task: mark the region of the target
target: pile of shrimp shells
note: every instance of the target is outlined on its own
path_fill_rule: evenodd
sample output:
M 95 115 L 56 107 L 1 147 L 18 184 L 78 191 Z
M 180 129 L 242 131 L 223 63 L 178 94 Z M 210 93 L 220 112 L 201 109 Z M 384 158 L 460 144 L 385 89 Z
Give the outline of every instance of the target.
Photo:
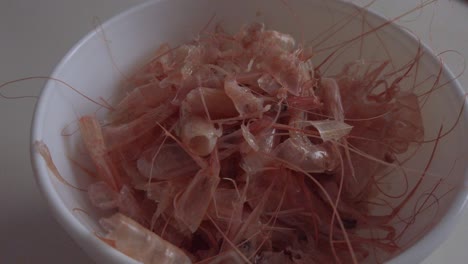
M 102 238 L 120 251 L 144 263 L 158 263 L 163 259 L 170 263 L 308 263 L 358 262 L 366 259 L 375 249 L 390 255 L 400 250 L 394 241 L 399 235 L 390 222 L 398 213 L 398 204 L 380 215 L 374 215 L 369 209 L 369 201 L 378 194 L 373 184 L 376 176 L 385 171 L 386 163 L 391 164 L 424 136 L 421 114 L 416 95 L 399 86 L 405 71 L 394 71 L 394 76 L 382 75 L 389 61 L 354 61 L 342 66 L 340 73 L 330 77 L 321 76 L 321 68 L 315 66 L 314 50 L 298 44 L 290 35 L 267 29 L 263 24 L 254 23 L 245 26 L 233 36 L 219 28 L 187 44 L 173 47 L 165 44 L 158 49 L 153 59 L 130 79 L 128 92 L 113 109 L 103 125 L 93 114 L 79 119 L 80 134 L 96 169 L 96 181 L 87 188 L 92 205 L 103 210 L 112 210 L 112 216 L 99 221 L 106 231 Z

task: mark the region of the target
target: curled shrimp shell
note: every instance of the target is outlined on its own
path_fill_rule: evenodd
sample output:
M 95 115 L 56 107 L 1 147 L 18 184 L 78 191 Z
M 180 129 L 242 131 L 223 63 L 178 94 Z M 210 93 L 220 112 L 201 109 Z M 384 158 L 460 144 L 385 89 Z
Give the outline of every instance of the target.
M 314 145 L 300 140 L 294 140 L 290 138 L 276 147 L 275 152 L 275 156 L 307 172 L 314 173 L 321 173 L 334 170 L 337 164 L 334 161 L 330 154 L 332 152 L 331 145 L 326 143 L 318 145 Z
M 216 146 L 217 140 L 222 134 L 221 130 L 216 128 L 213 123 L 206 119 L 197 116 L 193 116 L 189 118 L 185 118 L 181 120 L 180 129 L 180 137 L 185 144 L 196 154 L 202 156 L 206 156 L 210 154 Z
M 150 179 L 163 180 L 173 179 L 174 178 L 183 176 L 191 172 L 196 172 L 198 168 L 197 165 L 190 157 L 180 146 L 173 144 L 166 144 L 153 149 L 149 149 L 144 153 L 141 156 L 137 161 L 137 167 L 142 176 Z
M 315 144 L 311 142 L 307 136 L 300 132 L 292 130 L 291 129 L 289 138 L 276 147 L 274 152 L 277 157 L 305 171 L 313 173 L 321 173 L 334 170 L 338 166 L 339 161 L 335 152 L 334 151 L 330 142 L 324 142 L 320 144 Z M 306 115 L 303 111 L 295 110 L 291 110 L 291 116 L 289 124 L 297 129 L 301 130 L 311 121 L 306 121 Z
M 244 155 L 241 166 L 245 172 L 249 173 L 253 173 L 261 170 L 269 163 L 273 160 L 267 155 L 272 155 L 272 152 L 279 143 L 279 137 L 276 136 L 276 129 L 268 128 L 259 133 L 255 139 L 255 143 L 258 147 L 258 151 L 252 151 Z
M 184 102 L 183 102 L 181 111 L 185 114 L 188 114 L 201 116 L 205 116 L 208 114 L 210 118 L 215 119 L 235 117 L 238 113 L 232 101 L 226 94 L 223 90 L 211 88 L 199 87 L 189 92 L 186 97 Z
M 146 264 L 191 264 L 192 262 L 183 251 L 139 224 L 130 218 L 123 215 L 124 214 L 117 213 L 110 217 L 101 219 L 100 222 L 101 226 L 108 232 L 104 238 L 114 241 L 116 249 L 133 258 Z
M 322 82 L 323 88 L 322 88 L 324 104 L 327 106 L 327 111 L 329 115 L 338 121 L 344 121 L 344 112 L 341 99 L 340 89 L 337 83 L 334 79 L 328 78 L 322 78 Z
M 171 87 L 160 87 L 158 81 L 154 81 L 147 84 L 142 85 L 134 89 L 116 106 L 115 111 L 111 114 L 114 118 L 118 117 L 122 118 L 123 117 L 128 120 L 132 120 L 151 110 L 153 108 L 159 106 L 159 105 L 175 95 L 175 90 Z
M 127 123 L 121 124 L 114 126 L 104 127 L 102 130 L 106 137 L 109 148 L 122 145 L 122 143 L 127 143 L 149 131 L 157 127 L 158 123 L 161 123 L 167 119 L 178 110 L 170 103 L 165 103 L 153 108 L 144 114 L 137 118 Z
M 224 90 L 227 95 L 232 101 L 239 114 L 242 116 L 251 115 L 260 115 L 264 112 L 263 104 L 263 100 L 260 98 L 255 96 L 248 88 L 240 86 L 234 78 L 226 78 L 224 85 Z
M 254 135 L 250 132 L 248 127 L 243 124 L 242 123 L 241 128 L 242 134 L 244 138 L 246 143 L 249 145 L 252 150 L 257 151 L 259 150 L 259 147 L 257 143 Z
M 302 95 L 301 94 L 304 82 L 306 81 L 306 77 L 303 72 L 300 66 L 301 62 L 296 56 L 292 54 L 288 54 L 284 53 L 266 58 L 263 66 L 268 73 L 272 75 L 279 84 L 283 87 L 290 93 L 296 96 Z
M 266 92 L 270 95 L 276 95 L 278 91 L 282 86 L 269 74 L 263 74 L 257 81 L 259 86 L 262 90 Z
M 98 172 L 98 176 L 112 188 L 115 190 L 119 190 L 121 186 L 119 170 L 116 167 L 110 156 L 108 155 L 106 146 L 100 124 L 97 119 L 93 116 L 85 116 L 79 119 L 79 123 L 80 131 L 83 139 L 91 158 L 96 166 Z
M 197 230 L 203 220 L 217 188 L 220 180 L 219 176 L 220 166 L 216 151 L 211 156 L 210 166 L 200 169 L 198 173 L 194 177 L 182 194 L 174 200 L 175 214 L 175 218 L 187 227 L 193 233 Z
M 352 128 L 353 127 L 343 122 L 338 121 L 334 120 L 322 120 L 320 121 L 307 121 L 303 123 L 308 124 L 309 124 L 315 127 L 318 131 L 322 140 L 325 141 L 335 140 L 335 141 L 340 139 L 347 135 L 351 132 Z

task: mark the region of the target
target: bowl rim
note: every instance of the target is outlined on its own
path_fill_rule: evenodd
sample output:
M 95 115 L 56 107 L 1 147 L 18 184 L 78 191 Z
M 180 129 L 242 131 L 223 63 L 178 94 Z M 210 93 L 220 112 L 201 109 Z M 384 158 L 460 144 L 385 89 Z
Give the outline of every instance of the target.
M 52 179 L 49 175 L 49 170 L 41 156 L 35 149 L 34 142 L 42 140 L 43 122 L 53 88 L 54 80 L 48 80 L 41 92 L 34 111 L 30 135 L 30 157 L 37 186 L 53 216 L 78 245 L 94 258 L 97 256 L 118 262 L 135 263 L 140 263 L 115 249 L 102 241 L 86 228 L 65 205 L 53 186 Z M 437 223 L 425 235 L 405 250 L 388 261 L 388 263 L 406 263 L 409 259 L 413 262 L 420 262 L 426 258 L 447 239 L 460 219 L 468 203 L 468 188 L 459 189 L 447 211 Z M 96 36 L 97 32 L 93 29 L 77 42 L 66 54 L 55 67 L 50 76 L 55 77 L 63 70 L 66 65 L 79 51 L 86 43 Z M 171 0 L 149 0 L 129 8 L 108 19 L 102 24 L 102 28 L 107 28 L 119 21 L 126 19 L 132 15 L 139 12 L 147 7 Z M 390 22 L 385 28 L 390 28 L 412 43 L 420 43 L 422 50 L 429 56 L 428 61 L 433 63 L 439 60 L 432 49 L 413 34 L 398 25 L 394 22 Z M 352 8 L 365 9 L 366 15 L 370 16 L 380 22 L 386 22 L 390 20 L 372 8 L 363 8 L 354 3 L 341 0 L 333 0 L 335 5 L 340 5 L 347 9 Z M 451 85 L 457 96 L 464 97 L 465 93 L 459 81 L 445 63 L 443 64 L 442 75 L 452 81 L 446 85 Z M 463 111 L 463 119 L 468 120 L 468 110 L 466 107 Z M 468 182 L 468 170 L 465 169 L 464 181 Z

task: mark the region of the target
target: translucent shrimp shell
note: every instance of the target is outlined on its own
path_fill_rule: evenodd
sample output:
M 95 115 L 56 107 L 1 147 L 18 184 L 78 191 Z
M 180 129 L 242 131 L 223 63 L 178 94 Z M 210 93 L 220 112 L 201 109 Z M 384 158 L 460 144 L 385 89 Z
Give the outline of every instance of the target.
M 116 249 L 137 260 L 147 264 L 191 264 L 192 262 L 183 251 L 149 230 L 139 224 L 133 220 L 119 213 L 117 213 L 110 217 L 102 219 L 100 223 L 108 232 L 105 238 L 114 241 Z

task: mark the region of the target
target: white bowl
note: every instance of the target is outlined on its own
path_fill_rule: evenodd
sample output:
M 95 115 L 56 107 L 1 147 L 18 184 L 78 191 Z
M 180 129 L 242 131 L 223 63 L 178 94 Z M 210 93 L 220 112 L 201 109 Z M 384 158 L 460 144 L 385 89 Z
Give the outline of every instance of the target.
M 244 24 L 255 21 L 264 22 L 269 28 L 289 33 L 300 40 L 302 31 L 305 40 L 312 40 L 322 33 L 330 33 L 329 25 L 349 17 L 342 29 L 335 33 L 321 48 L 350 39 L 362 30 L 362 18 L 374 27 L 385 23 L 385 19 L 371 12 L 351 18 L 358 8 L 352 4 L 337 1 L 305 0 L 290 1 L 292 11 L 279 0 L 244 0 L 240 1 L 220 0 L 167 0 L 148 2 L 124 12 L 105 23 L 102 27 L 103 31 L 94 31 L 90 33 L 71 49 L 53 72 L 52 77 L 65 81 L 91 98 L 112 98 L 120 86 L 122 77 L 120 72 L 127 73 L 134 71 L 163 42 L 177 44 L 192 40 L 216 13 L 215 21 L 220 22 L 229 32 L 235 32 Z M 32 130 L 31 141 L 42 140 L 48 145 L 55 163 L 64 178 L 73 185 L 84 186 L 90 182 L 89 177 L 75 168 L 66 155 L 82 160 L 76 145 L 79 140 L 78 133 L 65 137 L 61 135 L 62 129 L 73 131 L 76 126 L 77 117 L 97 111 L 98 107 L 75 92 L 59 83 L 52 80 L 46 84 L 36 108 Z M 86 193 L 75 190 L 58 181 L 48 169 L 42 157 L 32 148 L 31 156 L 37 182 L 55 217 L 80 246 L 97 262 L 108 263 L 138 263 L 99 240 L 93 233 L 99 229 L 96 221 L 101 214 L 89 204 Z M 467 195 L 466 161 L 460 160 L 435 193 L 440 199 L 437 207 L 433 206 L 416 219 L 405 235 L 406 249 L 392 259 L 390 263 L 416 263 L 421 261 L 445 240 L 464 207 Z M 418 40 L 392 23 L 378 30 L 379 34 L 367 34 L 362 52 L 366 59 L 383 59 L 389 54 L 396 65 L 403 65 L 417 50 Z M 448 127 L 454 122 L 464 98 L 462 89 L 457 81 L 452 81 L 431 96 L 423 110 L 427 138 L 434 137 L 441 123 Z M 456 158 L 464 158 L 463 151 L 468 148 L 466 136 L 468 113 L 465 109 L 457 128 L 442 141 L 428 173 L 433 178 L 432 185 L 437 180 L 435 175 L 446 175 Z M 438 72 L 440 62 L 427 47 L 421 46 L 424 53 L 421 59 L 419 73 L 421 77 Z M 356 41 L 345 55 L 340 56 L 335 65 L 358 58 L 360 42 Z M 427 149 L 422 151 L 407 166 L 417 166 L 427 159 Z M 452 80 L 454 76 L 444 67 L 442 71 L 441 82 Z M 86 211 L 89 215 L 73 209 L 80 208 Z M 445 196 L 444 193 L 450 188 L 455 188 Z M 428 189 L 422 187 L 420 195 Z M 325 52 L 316 58 L 325 57 Z M 101 109 L 98 114 L 106 114 Z M 385 53 L 382 43 L 387 47 Z M 418 238 L 414 242 L 409 238 Z M 413 205 L 419 201 L 411 201 Z

